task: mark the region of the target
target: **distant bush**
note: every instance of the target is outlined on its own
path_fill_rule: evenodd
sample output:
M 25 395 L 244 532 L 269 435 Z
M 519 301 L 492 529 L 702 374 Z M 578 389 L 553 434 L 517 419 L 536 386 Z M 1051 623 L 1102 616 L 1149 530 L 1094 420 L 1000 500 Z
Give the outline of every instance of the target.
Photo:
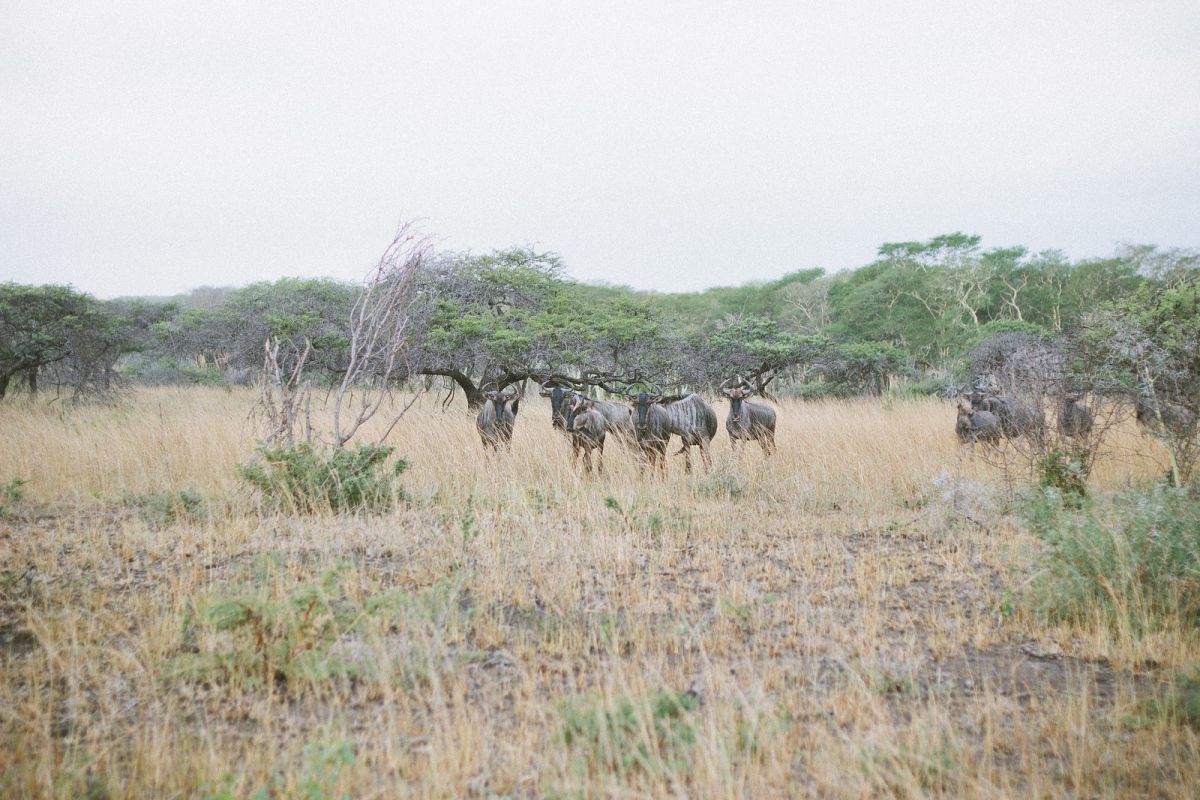
M 852 391 L 845 387 L 838 386 L 822 381 L 812 381 L 796 385 L 794 392 L 795 396 L 803 400 L 814 400 L 832 398 L 845 398 L 853 395 Z
M 1084 502 L 1080 510 L 1064 509 L 1060 493 L 1052 488 L 1038 493 L 1027 503 L 1024 514 L 1031 531 L 1046 544 L 1041 571 L 1035 582 L 1036 601 L 1042 611 L 1053 618 L 1086 618 L 1097 608 L 1103 609 L 1112 623 L 1138 635 L 1158 621 L 1174 617 L 1188 624 L 1200 623 L 1200 500 L 1185 491 L 1158 486 L 1148 490 L 1133 491 L 1117 496 L 1104 505 L 1097 501 Z
M 365 445 L 329 451 L 304 442 L 290 447 L 266 448 L 261 451 L 262 461 L 239 465 L 238 474 L 258 490 L 268 503 L 276 508 L 296 513 L 382 511 L 407 498 L 398 482 L 409 463 L 401 458 L 388 466 L 387 461 L 395 449 L 389 446 Z

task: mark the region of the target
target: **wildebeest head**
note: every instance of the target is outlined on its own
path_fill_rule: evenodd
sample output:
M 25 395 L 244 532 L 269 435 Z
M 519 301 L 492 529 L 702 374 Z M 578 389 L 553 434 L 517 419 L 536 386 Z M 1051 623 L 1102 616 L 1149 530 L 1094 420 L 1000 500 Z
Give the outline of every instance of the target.
M 653 393 L 642 391 L 635 393 L 627 392 L 627 396 L 631 403 L 634 426 L 638 430 L 645 430 L 649 423 L 649 408 L 662 399 L 661 391 Z
M 567 429 L 567 419 L 574 391 L 557 386 L 550 386 L 543 384 L 540 389 L 539 394 L 550 399 L 552 411 L 552 426 L 563 430 Z
M 743 401 L 755 393 L 755 389 L 746 382 L 739 376 L 737 386 L 730 387 L 727 385 L 733 381 L 727 381 L 721 385 L 721 392 L 730 400 L 730 409 L 732 417 L 736 419 L 742 415 Z
M 485 391 L 484 394 L 487 399 L 491 401 L 497 414 L 501 414 L 508 403 L 512 402 L 512 414 L 517 414 L 519 400 L 515 389 L 508 392 L 494 391 Z

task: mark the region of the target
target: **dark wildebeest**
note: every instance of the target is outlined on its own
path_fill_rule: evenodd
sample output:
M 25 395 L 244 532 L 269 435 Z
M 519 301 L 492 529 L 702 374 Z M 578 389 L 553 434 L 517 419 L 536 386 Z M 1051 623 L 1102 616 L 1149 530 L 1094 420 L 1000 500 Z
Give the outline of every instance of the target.
M 621 403 L 601 400 L 593 400 L 593 408 L 605 418 L 608 432 L 613 434 L 625 444 L 632 447 L 636 440 L 628 406 Z M 570 389 L 542 384 L 540 392 L 541 396 L 550 398 L 552 408 L 552 426 L 565 432 L 567 428 L 567 419 L 572 405 L 578 397 L 583 397 L 578 390 Z
M 575 393 L 573 390 L 557 386 L 550 386 L 546 384 L 542 384 L 539 391 L 540 396 L 549 398 L 551 403 L 551 418 L 553 428 L 565 432 L 567 431 L 567 416 Z
M 635 439 L 650 469 L 658 468 L 665 475 L 666 469 L 666 455 L 670 434 L 670 419 L 664 407 L 658 404 L 661 394 L 651 394 L 644 391 L 628 395 L 632 406 L 625 411 L 632 425 Z
M 496 449 L 502 446 L 506 447 L 510 445 L 516 416 L 521 398 L 515 389 L 506 393 L 498 391 L 484 392 L 486 400 L 477 417 L 476 424 L 484 446 Z M 511 408 L 506 407 L 511 401 Z
M 993 412 L 974 409 L 971 402 L 966 396 L 959 399 L 955 432 L 961 443 L 972 443 L 979 442 L 987 444 L 996 444 L 1001 440 L 1002 430 L 999 420 Z
M 715 412 L 700 396 L 692 392 L 679 399 L 665 401 L 660 392 L 654 395 L 639 393 L 634 400 L 635 427 L 643 418 L 643 412 L 651 405 L 660 405 L 667 415 L 666 436 L 675 435 L 680 437 L 682 447 L 680 451 L 685 457 L 685 471 L 690 472 L 692 468 L 690 448 L 699 445 L 706 466 L 711 466 L 710 442 L 716 433 L 718 424 Z
M 576 395 L 573 399 L 566 429 L 572 434 L 572 443 L 574 454 L 582 451 L 586 472 L 592 473 L 592 453 L 596 454 L 596 472 L 603 472 L 603 452 L 608 424 L 605 417 L 596 407 L 596 401 Z
M 993 414 L 999 422 L 1002 434 L 1010 439 L 1026 435 L 1040 440 L 1045 431 L 1045 417 L 1036 405 L 1019 401 L 1003 395 L 992 394 L 976 389 L 967 396 L 973 408 Z
M 1083 438 L 1089 434 L 1093 425 L 1093 415 L 1088 406 L 1082 402 L 1081 394 L 1077 392 L 1067 392 L 1061 399 L 1057 418 L 1059 435 L 1075 438 Z
M 1154 400 L 1144 394 L 1138 396 L 1135 400 L 1136 420 L 1149 433 L 1157 433 L 1164 430 L 1172 436 L 1181 437 L 1189 436 L 1195 429 L 1197 418 L 1196 413 L 1181 405 L 1159 401 L 1156 409 Z
M 738 442 L 757 440 L 767 455 L 773 453 L 775 446 L 774 440 L 776 421 L 776 413 L 774 409 L 765 405 L 750 402 L 746 398 L 754 394 L 755 389 L 739 380 L 739 385 L 731 388 L 727 386 L 731 381 L 726 381 L 720 389 L 730 402 L 730 407 L 725 426 L 731 441 L 731 447 L 735 449 Z

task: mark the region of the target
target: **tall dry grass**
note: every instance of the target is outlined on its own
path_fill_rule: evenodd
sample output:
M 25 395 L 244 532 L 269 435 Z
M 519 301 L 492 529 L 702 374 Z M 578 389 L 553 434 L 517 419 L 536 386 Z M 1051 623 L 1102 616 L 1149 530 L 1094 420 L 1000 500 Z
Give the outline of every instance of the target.
M 786 403 L 780 408 L 779 451 L 768 460 L 756 449 L 734 454 L 719 433 L 712 470 L 686 475 L 674 456 L 666 480 L 648 477 L 618 444 L 608 444 L 605 475 L 588 478 L 572 468 L 566 444 L 550 429 L 548 404 L 531 398 L 521 410 L 511 453 L 485 454 L 468 415 L 422 399 L 391 441 L 413 466 L 403 478 L 412 503 L 382 516 L 294 518 L 261 512 L 233 470 L 254 452 L 253 393 L 165 389 L 139 392 L 127 406 L 60 409 L 25 402 L 0 405 L 0 479 L 27 477 L 28 500 L 0 534 L 0 561 L 7 576 L 0 597 L 0 789 L 6 796 L 250 796 L 259 790 L 278 797 L 637 796 L 1193 796 L 1200 777 L 1197 734 L 1164 720 L 1127 724 L 1160 677 L 1195 662 L 1195 635 L 1181 630 L 1133 645 L 1115 641 L 1100 624 L 1051 628 L 1011 607 L 1035 544 L 1005 516 L 1012 489 L 1003 473 L 954 441 L 952 408 L 939 401 Z M 215 629 L 204 616 L 216 601 L 261 601 L 283 614 L 296 587 L 322 587 L 335 567 L 342 583 L 322 590 L 354 613 L 355 625 L 305 647 L 345 673 L 259 682 L 256 671 L 189 672 L 203 657 L 255 652 L 253 638 Z M 1093 478 L 1111 488 L 1160 474 L 1166 461 L 1124 422 Z M 163 522 L 140 515 L 129 498 L 185 488 L 205 496 L 208 515 Z

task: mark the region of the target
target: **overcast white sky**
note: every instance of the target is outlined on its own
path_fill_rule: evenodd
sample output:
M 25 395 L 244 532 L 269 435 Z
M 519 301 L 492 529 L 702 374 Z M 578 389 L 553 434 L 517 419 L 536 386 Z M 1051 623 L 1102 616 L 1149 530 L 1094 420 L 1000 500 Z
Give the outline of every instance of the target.
M 156 294 L 291 275 L 362 277 L 401 218 L 417 218 L 449 248 L 483 251 L 518 243 L 560 252 L 574 277 L 665 290 L 738 283 L 812 266 L 834 269 L 866 263 L 880 243 L 962 230 L 983 235 L 984 244 L 1063 248 L 1071 257 L 1109 254 L 1118 241 L 1200 246 L 1200 2 L 699 2 L 399 2 L 318 4 L 247 2 L 7 2 L 0 6 L 0 280 L 68 283 L 99 295 Z

